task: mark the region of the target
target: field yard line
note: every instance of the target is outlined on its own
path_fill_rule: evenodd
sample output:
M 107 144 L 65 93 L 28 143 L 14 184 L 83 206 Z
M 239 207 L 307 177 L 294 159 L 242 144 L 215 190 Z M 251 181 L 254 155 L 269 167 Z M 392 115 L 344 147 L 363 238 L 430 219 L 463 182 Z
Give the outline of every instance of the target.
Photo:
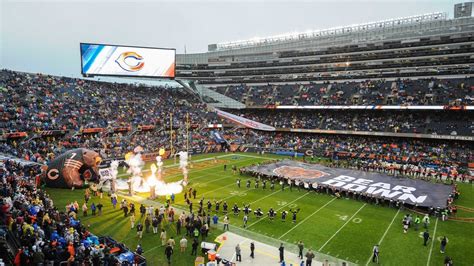
M 251 155 L 241 154 L 236 154 L 239 156 L 245 157 L 256 158 L 266 159 L 273 160 L 271 159 L 275 160 L 275 158 L 271 158 L 260 156 Z
M 205 182 L 201 183 L 196 183 L 202 185 L 204 184 L 207 184 L 220 180 L 227 178 L 230 178 L 227 176 L 226 176 L 219 178 L 210 180 L 210 181 Z M 203 177 L 206 175 L 210 175 L 215 176 L 218 174 L 207 173 L 209 174 L 205 174 L 204 176 L 200 176 Z M 194 180 L 196 179 L 195 177 Z M 220 174 L 219 176 L 221 176 Z M 190 181 L 192 181 L 191 179 Z
M 346 221 L 343 226 L 339 228 L 339 230 L 335 231 L 337 232 L 323 244 L 318 251 L 321 251 L 336 235 L 352 220 L 367 204 L 368 203 L 364 203 L 357 211 L 357 212 L 352 215 L 351 218 Z
M 225 201 L 230 198 L 237 196 L 240 196 L 238 195 L 232 195 L 230 196 L 229 196 L 220 200 L 221 201 Z M 250 191 L 256 189 L 254 188 L 250 189 L 246 190 L 246 191 Z
M 288 203 L 280 208 L 274 211 L 278 211 L 291 204 L 295 202 L 300 199 L 309 194 L 309 192 L 308 192 L 303 195 L 299 197 L 291 202 Z M 249 228 L 259 222 L 265 219 L 268 216 L 266 216 L 249 225 L 247 228 Z
M 279 237 L 278 239 L 280 239 L 289 233 L 297 227 L 303 223 L 308 219 L 325 207 L 330 204 L 330 203 L 336 199 L 338 199 L 335 197 L 329 201 L 317 210 L 300 222 L 288 231 Z
M 400 211 L 400 209 L 398 209 L 398 210 L 393 218 L 391 222 L 385 231 L 378 243 L 378 245 L 380 245 L 384 239 L 388 232 L 394 222 Z M 367 266 L 370 262 L 372 257 L 372 252 L 371 255 L 370 255 L 368 260 L 366 264 Z
M 430 261 L 433 247 L 434 243 L 436 239 L 436 233 L 438 221 L 438 217 L 436 220 L 436 221 L 433 235 L 431 245 L 429 254 L 427 262 L 427 264 L 425 265 L 429 266 Z
M 252 204 L 264 199 L 269 197 L 277 193 L 281 192 L 281 190 L 278 190 L 264 197 L 258 199 L 248 204 Z
M 156 245 L 156 246 L 144 252 L 143 254 L 145 254 L 159 247 L 160 247 L 160 245 Z
M 210 191 L 208 191 L 202 194 L 199 195 L 202 195 L 200 196 L 205 195 L 212 192 L 219 190 L 223 188 L 226 188 L 230 186 L 234 185 L 236 184 L 232 183 L 231 184 L 224 186 L 218 188 Z

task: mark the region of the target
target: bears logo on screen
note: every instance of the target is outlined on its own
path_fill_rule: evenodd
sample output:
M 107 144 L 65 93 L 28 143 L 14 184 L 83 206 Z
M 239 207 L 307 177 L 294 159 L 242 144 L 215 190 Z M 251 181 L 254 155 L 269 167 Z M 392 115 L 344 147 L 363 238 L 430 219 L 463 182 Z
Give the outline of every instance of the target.
M 131 72 L 136 72 L 142 69 L 145 65 L 144 58 L 140 55 L 135 52 L 131 51 L 127 51 L 129 52 L 123 52 L 115 61 L 123 70 Z
M 313 169 L 307 169 L 302 167 L 288 166 L 281 166 L 273 170 L 274 173 L 281 176 L 291 179 L 316 179 L 330 174 L 317 170 Z

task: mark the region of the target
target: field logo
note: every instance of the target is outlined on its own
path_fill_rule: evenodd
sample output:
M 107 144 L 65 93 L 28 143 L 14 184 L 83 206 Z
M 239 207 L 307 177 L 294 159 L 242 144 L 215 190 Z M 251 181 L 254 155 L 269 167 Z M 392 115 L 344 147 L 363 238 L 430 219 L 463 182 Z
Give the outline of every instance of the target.
M 316 179 L 325 176 L 330 175 L 326 173 L 319 170 L 311 169 L 307 169 L 302 167 L 290 166 L 281 166 L 273 170 L 274 173 L 281 176 L 291 179 Z
M 145 65 L 144 58 L 140 55 L 135 52 L 131 51 L 127 52 L 123 52 L 115 61 L 120 67 L 126 71 L 132 72 L 136 72 L 142 69 Z

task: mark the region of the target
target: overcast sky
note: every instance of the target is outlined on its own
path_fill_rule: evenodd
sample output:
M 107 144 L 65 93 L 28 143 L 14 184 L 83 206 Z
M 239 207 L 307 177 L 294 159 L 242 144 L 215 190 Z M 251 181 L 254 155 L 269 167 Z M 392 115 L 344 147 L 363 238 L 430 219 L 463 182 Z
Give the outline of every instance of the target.
M 406 0 L 400 1 L 336 1 L 225 1 L 115 1 L 109 0 L 75 1 L 46 1 L 0 0 L 1 22 L 0 50 L 1 54 L 0 67 L 22 71 L 80 77 L 80 63 L 79 42 L 87 42 L 176 48 L 178 53 L 183 53 L 186 45 L 187 53 L 198 52 L 206 52 L 208 44 L 212 43 L 262 37 L 297 31 L 299 32 L 314 29 L 322 29 L 440 11 L 448 13 L 452 18 L 454 4 L 462 1 L 441 0 L 423 1 Z

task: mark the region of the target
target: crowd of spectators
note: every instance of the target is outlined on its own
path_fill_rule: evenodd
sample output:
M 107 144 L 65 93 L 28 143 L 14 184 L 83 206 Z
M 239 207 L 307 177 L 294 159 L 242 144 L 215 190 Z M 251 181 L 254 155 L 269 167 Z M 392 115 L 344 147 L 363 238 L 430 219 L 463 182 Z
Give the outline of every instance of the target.
M 8 248 L 14 252 L 9 256 L 13 257 L 13 262 L 15 266 L 32 265 L 58 265 L 62 262 L 68 265 L 115 265 L 116 257 L 110 253 L 112 249 L 123 250 L 124 246 L 114 241 L 106 241 L 92 234 L 87 227 L 83 225 L 78 217 L 79 207 L 77 202 L 67 206 L 65 211 L 58 209 L 51 198 L 39 186 L 38 176 L 41 171 L 38 166 L 18 164 L 13 161 L 5 161 L 1 168 L 0 175 L 2 186 L 0 192 L 2 197 L 0 203 L 0 230 L 3 238 L 7 233 L 7 229 L 12 235 L 8 236 Z M 7 246 L 2 246 L 2 257 L 7 257 Z
M 0 130 L 3 134 L 13 132 L 27 132 L 29 136 L 24 138 L 6 139 L 0 146 L 0 151 L 28 160 L 40 163 L 51 159 L 55 154 L 59 154 L 66 149 L 84 146 L 101 152 L 102 157 L 118 157 L 138 146 L 142 146 L 146 152 L 169 146 L 171 117 L 173 130 L 174 146 L 181 148 L 185 147 L 187 123 L 198 131 L 206 124 L 206 118 L 210 116 L 205 104 L 198 100 L 196 96 L 172 87 L 152 87 L 139 85 L 112 83 L 16 72 L 4 70 L 0 72 L 0 96 L 3 100 L 0 106 Z M 82 130 L 90 128 L 104 128 L 104 131 L 81 135 Z M 190 136 L 190 147 L 202 144 L 200 137 L 195 140 Z M 65 130 L 57 135 L 43 135 L 38 132 Z M 146 131 L 136 130 L 143 125 L 155 126 L 152 130 Z M 114 132 L 114 128 L 129 128 L 122 132 Z
M 384 132 L 401 133 L 418 133 L 444 135 L 457 135 L 470 136 L 474 135 L 474 120 L 471 114 L 465 111 L 397 111 L 387 111 L 377 110 L 361 111 L 353 110 L 349 111 L 325 110 L 306 111 L 302 110 L 249 110 L 239 111 L 238 115 L 278 128 L 289 128 L 356 131 Z
M 78 131 L 82 128 L 136 126 L 140 125 L 169 124 L 169 114 L 173 113 L 173 125 L 186 121 L 185 115 L 189 113 L 191 121 L 200 117 L 200 111 L 206 108 L 192 95 L 182 90 L 174 88 L 104 82 L 51 76 L 39 74 L 31 74 L 2 70 L 0 74 L 0 81 L 2 105 L 0 107 L 1 114 L 0 125 L 0 130 L 8 132 L 12 129 L 19 131 L 57 130 L 65 129 Z
M 0 129 L 5 133 L 25 130 L 29 137 L 23 138 L 4 139 L 0 145 L 0 151 L 30 161 L 44 163 L 70 148 L 83 147 L 98 151 L 103 158 L 117 158 L 139 146 L 143 147 L 145 152 L 155 152 L 160 148 L 170 148 L 170 118 L 172 114 L 173 142 L 175 150 L 183 149 L 188 143 L 190 148 L 198 148 L 213 142 L 206 127 L 207 123 L 222 123 L 197 97 L 185 91 L 172 88 L 104 82 L 23 73 L 4 70 L 0 72 L 0 96 L 4 100 L 0 106 Z M 417 133 L 472 136 L 473 121 L 466 111 L 420 112 L 353 111 L 341 113 L 337 111 L 246 110 L 239 113 L 248 118 L 280 128 L 292 128 Z M 464 165 L 472 161 L 472 148 L 465 142 L 428 141 L 377 137 L 357 137 L 353 136 L 277 133 L 269 133 L 247 130 L 225 130 L 225 134 L 229 142 L 254 146 L 291 149 L 310 148 L 324 151 L 326 157 L 332 152 L 367 153 L 404 158 L 417 158 L 418 162 L 442 165 Z M 220 93 L 253 98 L 269 99 L 276 95 L 284 97 L 294 94 L 295 90 L 306 93 L 317 92 L 324 94 L 340 91 L 373 95 L 373 91 L 383 94 L 410 90 L 410 95 L 421 95 L 425 93 L 449 95 L 444 100 L 461 97 L 464 105 L 471 91 L 470 79 L 423 80 L 373 81 L 324 84 L 269 86 L 247 88 L 243 86 L 236 88 L 229 87 Z M 36 134 L 43 130 L 65 130 L 62 134 L 52 136 Z M 99 127 L 107 130 L 93 133 L 82 133 L 83 129 Z M 156 126 L 151 130 L 139 130 L 142 125 Z M 119 133 L 113 130 L 118 127 L 130 128 Z M 188 136 L 186 129 L 187 125 L 193 128 Z
M 280 105 L 380 105 L 453 105 L 460 106 L 474 104 L 473 83 L 473 78 L 451 79 L 433 79 L 401 79 L 390 81 L 384 79 L 378 80 L 314 83 L 305 84 L 267 85 L 252 86 L 248 85 L 240 85 L 211 88 L 220 93 L 251 106 Z

